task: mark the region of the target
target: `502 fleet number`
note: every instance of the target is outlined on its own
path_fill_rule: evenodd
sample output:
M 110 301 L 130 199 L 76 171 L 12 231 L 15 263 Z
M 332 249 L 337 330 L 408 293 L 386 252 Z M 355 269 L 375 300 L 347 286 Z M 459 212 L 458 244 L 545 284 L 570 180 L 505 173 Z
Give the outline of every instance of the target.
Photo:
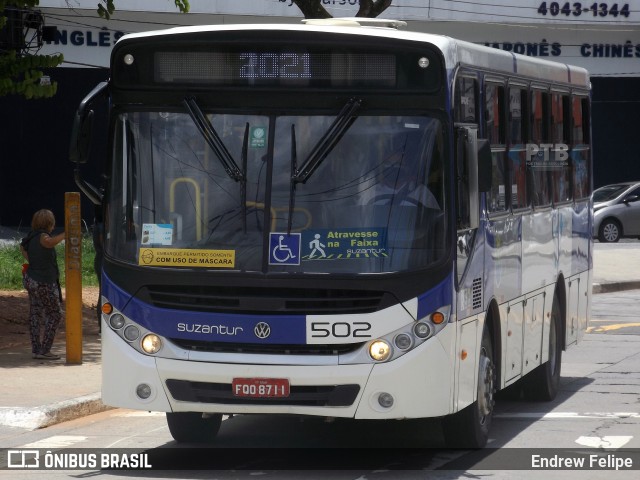
M 350 323 L 346 322 L 311 322 L 311 337 L 316 338 L 326 338 L 330 337 L 339 338 L 371 338 L 371 334 L 367 332 L 371 331 L 371 324 L 367 322 L 354 322 Z

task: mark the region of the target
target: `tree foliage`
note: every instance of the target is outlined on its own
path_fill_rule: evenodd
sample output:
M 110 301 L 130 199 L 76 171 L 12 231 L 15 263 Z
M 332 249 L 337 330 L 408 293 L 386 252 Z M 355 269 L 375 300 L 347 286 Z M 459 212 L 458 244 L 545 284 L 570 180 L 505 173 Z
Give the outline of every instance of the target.
M 62 63 L 63 59 L 63 55 L 36 55 L 18 56 L 14 50 L 0 54 L 0 97 L 10 94 L 15 94 L 23 96 L 27 99 L 45 98 L 53 96 L 57 90 L 57 82 L 41 82 L 43 75 L 42 69 L 55 67 Z
M 115 10 L 114 0 L 101 0 L 98 4 L 97 12 L 102 18 L 109 19 Z M 174 3 L 181 13 L 188 13 L 190 7 L 189 0 L 174 0 Z
M 314 19 L 333 18 L 322 5 L 320 0 L 291 0 L 300 10 L 306 19 Z M 359 9 L 355 16 L 357 17 L 376 18 L 392 4 L 392 0 L 359 0 Z
M 0 45 L 0 97 L 13 94 L 22 96 L 27 99 L 47 98 L 55 95 L 57 88 L 57 82 L 43 81 L 43 73 L 41 69 L 58 67 L 64 60 L 62 55 L 41 55 L 29 53 L 19 48 L 3 49 Z M 39 5 L 39 0 L 0 0 L 0 40 L 2 36 L 2 30 L 7 27 L 7 8 L 26 11 L 30 11 Z M 114 0 L 99 0 L 96 9 L 98 15 L 104 18 L 109 19 L 115 10 Z M 189 11 L 189 0 L 173 0 L 179 11 L 185 13 Z

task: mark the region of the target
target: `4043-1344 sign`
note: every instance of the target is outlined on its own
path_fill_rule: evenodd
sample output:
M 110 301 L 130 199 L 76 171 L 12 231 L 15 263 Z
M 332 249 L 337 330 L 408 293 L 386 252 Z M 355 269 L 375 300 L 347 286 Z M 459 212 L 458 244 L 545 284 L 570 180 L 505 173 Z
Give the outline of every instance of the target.
M 630 8 L 628 3 L 623 4 L 619 3 L 597 2 L 593 3 L 583 2 L 546 2 L 541 2 L 537 11 L 540 15 L 556 17 L 560 16 L 571 17 L 579 17 L 591 14 L 592 17 L 599 18 L 611 17 L 616 18 L 622 17 L 627 18 L 630 16 Z

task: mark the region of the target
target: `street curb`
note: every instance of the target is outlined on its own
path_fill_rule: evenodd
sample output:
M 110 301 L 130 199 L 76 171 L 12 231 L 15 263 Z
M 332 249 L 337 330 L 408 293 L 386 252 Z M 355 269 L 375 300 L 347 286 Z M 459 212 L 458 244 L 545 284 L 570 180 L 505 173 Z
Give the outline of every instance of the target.
M 0 408 L 0 425 L 24 428 L 34 430 L 39 429 L 78 418 L 102 412 L 113 408 L 103 404 L 101 400 L 100 392 L 48 405 L 31 408 L 12 407 L 6 408 Z
M 604 283 L 594 283 L 592 286 L 592 294 L 609 293 L 622 291 L 629 290 L 633 290 L 640 289 L 640 281 L 628 281 L 624 282 Z

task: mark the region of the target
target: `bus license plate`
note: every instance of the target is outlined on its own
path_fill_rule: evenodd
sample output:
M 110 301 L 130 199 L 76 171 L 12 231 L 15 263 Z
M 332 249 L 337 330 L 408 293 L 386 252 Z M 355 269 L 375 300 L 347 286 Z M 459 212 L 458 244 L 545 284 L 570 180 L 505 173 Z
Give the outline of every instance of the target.
M 234 396 L 239 397 L 262 398 L 277 398 L 288 397 L 290 393 L 290 387 L 288 379 L 268 378 L 234 378 L 232 382 L 232 391 Z

